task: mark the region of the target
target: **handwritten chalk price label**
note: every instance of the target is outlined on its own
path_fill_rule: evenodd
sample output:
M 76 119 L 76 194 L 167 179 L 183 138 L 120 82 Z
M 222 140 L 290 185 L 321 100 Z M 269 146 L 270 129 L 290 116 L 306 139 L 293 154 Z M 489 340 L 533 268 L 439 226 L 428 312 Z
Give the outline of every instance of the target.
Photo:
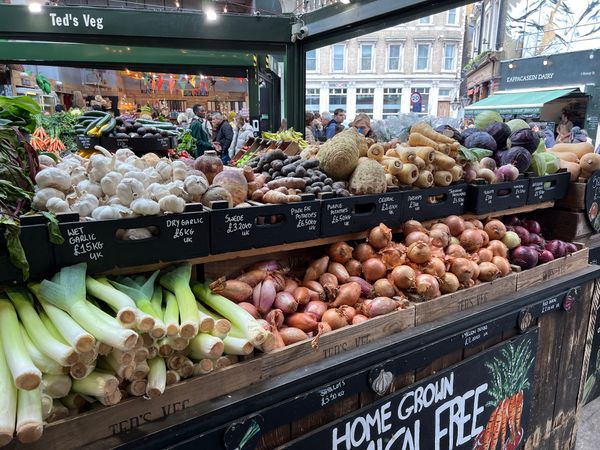
M 451 199 L 451 203 L 454 205 L 464 206 L 467 194 L 466 189 L 462 188 L 457 188 L 455 189 L 451 189 L 449 190 L 449 194 Z
M 383 196 L 378 199 L 378 202 L 381 212 L 387 215 L 393 216 L 399 213 L 399 205 L 395 197 L 387 196 Z
M 308 205 L 304 205 L 306 206 L 292 207 L 290 212 L 294 220 L 296 230 L 297 229 L 305 229 L 311 231 L 316 231 L 318 224 L 318 212 L 314 206 Z
M 82 256 L 92 261 L 97 261 L 103 258 L 104 256 L 102 251 L 104 247 L 104 243 L 98 240 L 95 233 L 85 233 L 83 225 L 82 227 L 71 228 L 67 229 L 67 240 L 73 251 L 73 256 L 78 257 Z
M 185 243 L 193 243 L 194 239 L 197 235 L 196 231 L 198 226 L 204 223 L 204 217 L 193 217 L 195 218 L 183 219 L 173 219 L 167 220 L 167 227 L 172 234 L 172 239 L 176 240 L 180 240 Z
M 327 204 L 326 211 L 331 217 L 331 223 L 347 227 L 349 227 L 352 216 L 350 206 L 339 203 L 335 203 L 331 204 Z
M 514 186 L 514 189 L 515 197 L 519 199 L 528 192 L 525 184 L 518 184 Z
M 234 234 L 239 234 L 242 236 L 249 236 L 251 230 L 253 226 L 253 223 L 248 221 L 246 217 L 242 214 L 225 214 L 224 218 L 225 222 L 225 229 L 227 235 Z
M 417 212 L 421 211 L 421 207 L 423 200 L 423 195 L 421 194 L 409 194 L 407 200 L 408 204 L 407 208 L 411 211 Z

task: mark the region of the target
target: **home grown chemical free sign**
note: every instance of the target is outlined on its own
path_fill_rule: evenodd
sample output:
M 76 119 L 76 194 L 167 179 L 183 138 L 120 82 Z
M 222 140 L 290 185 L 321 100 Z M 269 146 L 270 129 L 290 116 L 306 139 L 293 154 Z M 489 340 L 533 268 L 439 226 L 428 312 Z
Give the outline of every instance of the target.
M 534 376 L 535 356 L 537 352 L 538 331 L 533 330 L 481 353 L 455 366 L 357 411 L 329 425 L 302 437 L 282 447 L 294 449 L 369 450 L 381 450 L 404 449 L 408 450 L 501 449 L 513 450 L 522 447 L 526 437 Z

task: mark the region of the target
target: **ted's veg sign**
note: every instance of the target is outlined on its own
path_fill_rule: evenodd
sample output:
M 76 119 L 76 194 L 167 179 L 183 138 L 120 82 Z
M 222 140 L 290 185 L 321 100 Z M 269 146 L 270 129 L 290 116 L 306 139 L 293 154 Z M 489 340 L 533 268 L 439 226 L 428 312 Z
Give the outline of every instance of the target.
M 498 449 L 514 450 L 523 446 L 527 426 L 537 344 L 537 331 L 532 331 L 475 356 L 456 366 L 345 417 L 335 423 L 296 440 L 283 447 L 292 449 L 371 450 L 409 450 Z

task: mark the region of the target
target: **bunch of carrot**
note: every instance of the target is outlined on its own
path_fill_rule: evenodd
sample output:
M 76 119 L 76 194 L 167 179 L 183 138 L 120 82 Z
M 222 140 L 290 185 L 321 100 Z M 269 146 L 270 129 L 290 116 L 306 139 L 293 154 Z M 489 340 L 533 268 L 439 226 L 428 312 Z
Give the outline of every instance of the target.
M 502 449 L 516 448 L 520 442 L 522 435 L 521 422 L 523 407 L 523 390 L 521 390 L 511 396 L 502 400 L 493 412 L 484 430 L 477 436 L 473 450 L 495 450 L 499 441 Z M 506 442 L 507 430 L 510 432 L 509 441 Z
M 30 138 L 30 143 L 34 149 L 40 152 L 46 150 L 50 144 L 50 138 L 46 131 L 41 127 L 37 127 Z

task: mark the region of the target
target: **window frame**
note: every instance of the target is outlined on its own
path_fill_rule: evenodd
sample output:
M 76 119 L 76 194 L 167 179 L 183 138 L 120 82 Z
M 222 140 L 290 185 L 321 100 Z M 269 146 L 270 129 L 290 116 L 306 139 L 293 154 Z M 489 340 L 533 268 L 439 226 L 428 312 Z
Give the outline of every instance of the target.
M 397 41 L 395 42 L 387 42 L 386 57 L 386 72 L 400 73 L 404 71 L 404 53 L 405 47 L 404 42 Z M 390 52 L 391 46 L 399 46 L 400 48 L 398 59 L 398 69 L 390 69 Z
M 357 87 L 355 95 L 356 113 L 362 112 L 368 115 L 371 119 L 374 115 L 375 101 L 375 88 L 371 87 Z M 358 95 L 363 95 L 367 96 L 367 95 L 371 97 L 371 110 L 369 114 L 369 112 L 359 111 L 360 105 L 358 102 Z M 365 90 L 370 91 L 365 93 L 364 93 L 360 91 Z
M 307 64 L 306 70 L 307 72 L 312 73 L 318 73 L 319 71 L 319 49 L 313 49 L 315 50 L 310 50 L 315 52 L 315 70 L 309 69 Z M 308 52 L 305 53 L 308 55 Z
M 375 70 L 375 66 L 376 42 L 360 42 L 358 46 L 358 65 L 357 69 L 358 73 L 373 73 Z M 371 54 L 370 69 L 366 70 L 362 68 L 362 63 L 363 59 L 362 50 L 364 46 L 371 46 Z
M 336 104 L 335 103 L 335 107 L 332 107 L 331 96 L 332 96 L 332 91 L 340 90 L 341 91 L 346 91 L 343 93 L 334 93 L 333 95 L 344 95 L 345 97 L 345 103 L 343 104 L 343 108 L 346 112 L 347 111 L 348 101 L 348 88 L 346 87 L 341 88 L 335 87 L 331 87 L 331 85 L 328 89 L 328 102 L 330 106 L 329 108 L 333 113 L 333 110 L 341 106 Z
M 383 88 L 382 111 L 382 118 L 384 119 L 395 116 L 401 113 L 402 103 L 403 87 L 397 87 L 389 86 Z M 387 113 L 385 108 L 386 104 L 386 97 L 391 95 L 395 95 L 399 96 L 398 111 L 394 113 Z M 396 91 L 392 94 L 388 91 L 392 89 Z
M 316 92 L 310 94 L 310 95 L 315 96 L 316 94 L 317 102 L 317 106 L 316 104 L 317 109 L 316 112 L 319 112 L 320 102 L 320 88 L 316 87 L 306 87 L 305 89 L 305 104 L 308 106 L 309 103 L 306 100 L 307 100 L 309 95 L 308 90 L 314 91 Z M 308 110 L 312 112 L 314 110 Z
M 346 73 L 347 71 L 347 46 L 344 42 L 343 44 L 338 43 L 336 44 L 332 44 L 331 46 L 330 65 L 330 72 L 333 73 Z M 334 65 L 335 57 L 335 52 L 334 48 L 337 46 L 342 46 L 343 48 L 343 66 L 342 70 L 335 70 L 335 63 Z
M 429 16 L 424 16 L 419 18 L 418 23 L 418 25 L 432 25 L 432 15 L 427 15 Z M 423 22 L 424 19 L 427 19 L 427 22 Z
M 413 70 L 416 73 L 428 73 L 432 71 L 432 62 L 431 60 L 433 44 L 431 41 L 415 41 L 414 59 Z M 418 69 L 417 67 L 419 58 L 418 57 L 418 49 L 420 45 L 427 45 L 429 49 L 428 48 L 427 63 L 427 67 L 424 69 Z
M 458 41 L 444 41 L 442 49 L 443 52 L 441 68 L 441 72 L 450 73 L 457 71 Z M 454 47 L 453 60 L 451 69 L 447 69 L 445 63 L 446 65 L 446 47 L 449 45 L 455 46 Z
M 450 8 L 446 13 L 446 22 L 445 24 L 449 26 L 460 26 L 460 22 L 459 15 L 460 7 L 453 7 L 455 8 Z M 450 23 L 449 19 L 450 15 L 450 11 L 455 11 L 455 21 Z

